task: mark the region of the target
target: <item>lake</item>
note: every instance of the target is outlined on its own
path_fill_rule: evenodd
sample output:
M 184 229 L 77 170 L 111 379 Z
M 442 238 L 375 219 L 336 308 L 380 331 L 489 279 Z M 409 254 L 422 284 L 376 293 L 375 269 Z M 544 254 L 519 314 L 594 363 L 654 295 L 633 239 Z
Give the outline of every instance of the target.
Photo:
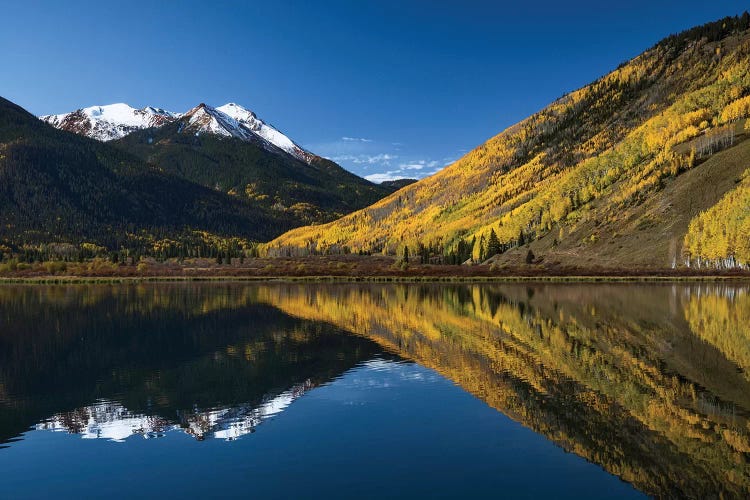
M 492 497 L 525 498 L 637 497 L 746 498 L 750 495 L 750 287 L 742 284 L 318 284 L 175 283 L 114 285 L 0 286 L 0 498 L 98 497 L 208 497 L 335 498 Z

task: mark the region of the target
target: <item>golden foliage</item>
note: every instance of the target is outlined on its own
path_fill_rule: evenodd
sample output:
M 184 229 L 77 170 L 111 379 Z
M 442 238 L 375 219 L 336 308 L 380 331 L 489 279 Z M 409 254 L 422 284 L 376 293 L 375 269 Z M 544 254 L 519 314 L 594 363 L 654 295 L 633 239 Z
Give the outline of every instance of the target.
M 725 195 L 716 205 L 698 215 L 690 224 L 688 232 L 685 238 L 685 248 L 688 253 L 688 258 L 694 261 L 699 265 L 716 265 L 721 267 L 750 266 L 750 170 L 748 170 L 739 186 Z
M 394 253 L 405 245 L 437 245 L 450 250 L 459 238 L 486 237 L 492 229 L 503 244 L 513 244 L 522 232 L 534 239 L 590 219 L 615 220 L 625 207 L 638 204 L 662 188 L 664 180 L 693 167 L 700 160 L 734 141 L 734 129 L 718 127 L 723 118 L 741 116 L 750 88 L 750 35 L 744 34 L 719 60 L 700 49 L 715 47 L 703 40 L 675 55 L 659 45 L 592 84 L 562 97 L 540 112 L 500 133 L 435 175 L 407 187 L 373 205 L 331 223 L 294 229 L 263 247 L 270 254 L 286 252 L 312 253 L 342 250 Z M 606 197 L 608 203 L 597 206 L 594 201 Z
M 750 95 L 735 101 L 726 106 L 721 113 L 720 120 L 722 122 L 732 122 L 750 116 Z

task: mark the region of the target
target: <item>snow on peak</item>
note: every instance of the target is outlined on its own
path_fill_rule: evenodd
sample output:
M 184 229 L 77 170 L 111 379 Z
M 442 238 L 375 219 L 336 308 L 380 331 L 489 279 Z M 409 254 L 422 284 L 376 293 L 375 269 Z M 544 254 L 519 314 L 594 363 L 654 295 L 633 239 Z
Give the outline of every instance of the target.
M 44 121 L 58 128 L 81 134 L 103 141 L 119 139 L 137 130 L 145 128 L 161 126 L 176 119 L 181 115 L 158 108 L 148 107 L 139 110 L 124 103 L 117 103 L 108 105 L 86 107 L 67 114 L 49 115 L 39 117 Z
M 270 143 L 295 157 L 309 163 L 313 156 L 295 143 L 288 137 L 273 127 L 267 124 L 257 117 L 255 113 L 235 103 L 228 103 L 216 109 L 237 121 L 243 126 Z
M 207 133 L 228 137 L 234 137 L 242 140 L 249 141 L 253 139 L 253 134 L 242 126 L 238 121 L 214 108 L 203 103 L 197 106 L 183 115 L 188 121 L 188 125 L 182 130 L 193 132 L 196 134 Z
M 148 106 L 138 110 L 124 103 L 117 103 L 108 105 L 87 107 L 65 114 L 40 116 L 42 120 L 56 127 L 103 141 L 107 141 L 119 139 L 137 130 L 161 126 L 183 118 L 188 122 L 180 128 L 180 132 L 199 135 L 205 133 L 226 137 L 233 137 L 244 141 L 259 143 L 268 150 L 277 152 L 280 150 L 309 164 L 316 156 L 299 146 L 288 137 L 263 121 L 253 112 L 236 103 L 231 103 L 215 108 L 202 103 L 183 114 L 169 112 L 161 108 Z
M 120 401 L 100 400 L 91 405 L 82 407 L 70 412 L 57 414 L 37 424 L 34 430 L 73 433 L 79 434 L 83 439 L 102 439 L 117 442 L 123 442 L 132 437 L 155 438 L 163 437 L 167 432 L 176 431 L 184 432 L 199 440 L 210 439 L 218 439 L 232 441 L 255 431 L 257 426 L 281 413 L 297 399 L 316 386 L 310 379 L 278 394 L 266 396 L 259 404 L 243 404 L 204 409 L 195 408 L 181 413 L 180 422 L 154 415 L 131 412 Z

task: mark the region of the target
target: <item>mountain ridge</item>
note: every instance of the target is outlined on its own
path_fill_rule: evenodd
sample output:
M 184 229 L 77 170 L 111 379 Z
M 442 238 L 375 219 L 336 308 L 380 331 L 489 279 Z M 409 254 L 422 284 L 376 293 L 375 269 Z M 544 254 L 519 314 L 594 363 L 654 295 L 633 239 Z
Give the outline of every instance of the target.
M 116 103 L 114 104 L 81 108 L 69 113 L 39 116 L 39 118 L 56 128 L 103 141 L 115 140 L 123 137 L 136 130 L 159 126 L 174 120 L 181 115 L 149 106 L 139 109 L 134 108 L 124 103 Z
M 39 120 L 19 106 L 0 97 L 0 245 L 31 251 L 39 245 L 65 243 L 118 250 L 122 247 L 152 251 L 166 239 L 171 247 L 177 247 L 176 239 L 202 245 L 224 239 L 264 240 L 284 227 L 292 227 L 293 221 L 289 215 L 245 202 L 150 167 L 135 156 L 106 143 L 57 129 Z
M 304 255 L 320 253 L 373 252 L 402 256 L 406 248 L 426 259 L 484 262 L 490 257 L 499 265 L 522 262 L 530 249 L 530 263 L 615 267 L 638 265 L 648 268 L 664 268 L 701 259 L 683 245 L 685 233 L 671 227 L 661 214 L 646 214 L 641 207 L 646 200 L 660 198 L 666 185 L 684 182 L 684 173 L 705 164 L 716 152 L 734 147 L 746 137 L 745 119 L 750 113 L 750 14 L 727 18 L 671 36 L 591 84 L 557 99 L 544 109 L 501 132 L 437 174 L 406 187 L 364 209 L 329 224 L 295 229 L 264 246 L 269 255 Z M 650 255 L 641 251 L 636 262 L 628 252 L 638 248 L 639 232 L 648 227 L 664 229 L 661 239 L 671 243 Z M 690 208 L 692 218 L 711 206 L 694 204 Z M 742 265 L 750 264 L 749 254 L 734 260 Z M 714 184 L 720 180 L 709 175 L 704 181 Z
M 86 107 L 67 113 L 51 115 L 41 115 L 40 119 L 60 129 L 72 132 L 105 142 L 121 139 L 136 131 L 151 128 L 157 128 L 185 117 L 191 117 L 191 124 L 183 130 L 197 134 L 208 133 L 226 137 L 231 137 L 250 142 L 255 141 L 267 147 L 281 151 L 309 164 L 315 156 L 298 145 L 284 134 L 262 120 L 253 112 L 235 103 L 229 103 L 215 108 L 202 102 L 184 113 L 176 113 L 152 106 L 136 109 L 122 102 L 116 104 Z
M 138 157 L 157 169 L 271 210 L 289 213 L 302 224 L 327 222 L 370 204 L 395 191 L 394 187 L 376 185 L 346 170 L 334 162 L 310 153 L 305 161 L 283 151 L 248 130 L 233 118 L 220 114 L 208 106 L 198 106 L 177 120 L 157 128 L 139 130 L 113 142 L 113 146 Z M 202 133 L 217 128 L 221 133 Z
M 229 103 L 217 108 L 201 103 L 184 113 L 176 113 L 153 107 L 138 109 L 122 104 L 83 108 L 70 114 L 42 116 L 42 120 L 58 128 L 104 142 L 137 157 L 155 169 L 224 193 L 270 212 L 277 212 L 298 221 L 297 224 L 328 222 L 345 214 L 368 205 L 395 190 L 391 185 L 378 186 L 347 171 L 335 163 L 311 153 L 262 120 L 253 112 L 235 103 Z

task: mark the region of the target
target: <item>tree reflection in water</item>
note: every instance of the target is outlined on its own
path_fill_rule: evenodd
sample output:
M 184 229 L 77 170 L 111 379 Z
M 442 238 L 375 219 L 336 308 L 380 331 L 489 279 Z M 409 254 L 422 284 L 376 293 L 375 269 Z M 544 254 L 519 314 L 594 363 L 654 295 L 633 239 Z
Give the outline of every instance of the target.
M 378 357 L 407 358 L 437 371 L 497 410 L 654 496 L 712 497 L 721 494 L 740 497 L 750 495 L 750 294 L 747 286 L 731 284 L 644 285 L 623 284 L 571 285 L 274 285 L 210 284 L 0 288 L 0 437 L 7 442 L 31 425 L 117 440 L 136 435 L 155 437 L 177 428 L 200 439 L 212 437 L 231 440 L 249 432 L 308 391 L 335 378 L 356 365 Z

